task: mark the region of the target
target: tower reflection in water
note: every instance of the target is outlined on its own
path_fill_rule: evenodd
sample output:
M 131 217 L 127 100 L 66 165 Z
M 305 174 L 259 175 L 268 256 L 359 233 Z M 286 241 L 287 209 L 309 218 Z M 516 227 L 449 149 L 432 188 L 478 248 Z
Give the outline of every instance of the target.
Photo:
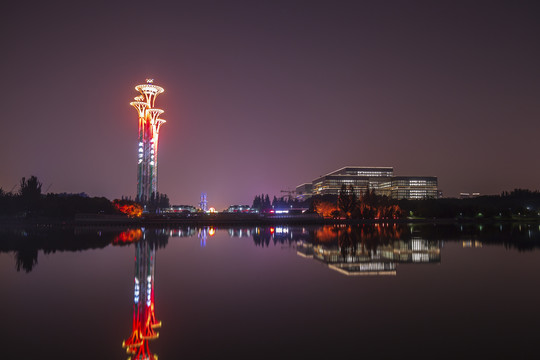
M 157 355 L 152 354 L 149 346 L 149 342 L 159 337 L 158 328 L 160 328 L 162 323 L 156 319 L 155 312 L 154 284 L 155 272 L 156 250 L 157 246 L 162 244 L 165 245 L 168 236 L 162 233 L 154 232 L 148 232 L 143 229 L 129 230 L 120 234 L 117 239 L 119 243 L 135 242 L 135 265 L 132 330 L 131 334 L 122 344 L 131 360 L 157 359 Z

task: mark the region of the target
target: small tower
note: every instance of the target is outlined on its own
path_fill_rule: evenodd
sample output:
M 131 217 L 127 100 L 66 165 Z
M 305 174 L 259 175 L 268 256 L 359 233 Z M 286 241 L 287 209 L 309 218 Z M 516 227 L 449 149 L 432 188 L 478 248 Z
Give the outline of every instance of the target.
M 207 212 L 208 209 L 207 204 L 207 194 L 203 192 L 202 194 L 201 192 L 199 207 L 200 205 L 200 209 L 204 212 Z

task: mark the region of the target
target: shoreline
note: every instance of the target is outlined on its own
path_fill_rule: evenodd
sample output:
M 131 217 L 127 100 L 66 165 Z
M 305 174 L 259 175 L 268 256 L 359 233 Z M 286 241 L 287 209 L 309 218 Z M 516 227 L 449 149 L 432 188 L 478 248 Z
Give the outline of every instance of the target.
M 0 228 L 32 226 L 101 226 L 156 227 L 187 226 L 271 226 L 276 225 L 309 226 L 340 225 L 410 224 L 426 224 L 439 225 L 462 224 L 494 224 L 505 223 L 540 224 L 540 219 L 528 218 L 522 219 L 502 218 L 498 219 L 490 218 L 438 218 L 426 219 L 412 218 L 390 219 L 326 219 L 316 216 L 257 216 L 233 214 L 183 218 L 152 217 L 140 218 L 129 218 L 124 216 L 99 214 L 78 216 L 74 219 L 60 218 L 0 218 Z

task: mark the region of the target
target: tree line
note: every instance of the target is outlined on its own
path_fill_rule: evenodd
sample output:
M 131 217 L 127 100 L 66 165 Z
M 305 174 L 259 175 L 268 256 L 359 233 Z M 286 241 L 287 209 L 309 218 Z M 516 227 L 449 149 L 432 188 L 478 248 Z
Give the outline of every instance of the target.
M 400 200 L 379 195 L 372 189 L 368 189 L 358 196 L 353 186 L 347 186 L 343 185 L 338 195 L 316 195 L 302 201 L 290 198 L 275 198 L 271 202 L 268 193 L 255 196 L 252 207 L 264 212 L 274 208 L 309 208 L 308 212 L 317 213 L 321 216 L 327 218 L 362 219 L 427 218 L 484 219 L 531 220 L 540 220 L 540 192 L 523 189 L 515 189 L 511 192 L 505 191 L 498 195 L 479 196 L 475 198 L 461 199 L 455 198 Z
M 90 197 L 84 193 L 77 194 L 55 193 L 42 194 L 42 184 L 35 175 L 28 178 L 24 177 L 20 180 L 19 189 L 15 192 L 7 192 L 0 188 L 0 216 L 24 218 L 35 218 L 39 217 L 58 218 L 72 218 L 77 214 L 82 213 L 99 214 L 112 214 L 125 213 L 131 216 L 142 213 L 143 206 L 146 205 L 147 212 L 155 212 L 160 208 L 170 207 L 169 199 L 167 195 L 158 193 L 152 195 L 148 203 L 142 204 L 127 198 L 111 201 L 104 197 Z
M 351 185 L 347 186 L 343 184 L 335 201 L 328 199 L 314 199 L 312 206 L 313 210 L 320 215 L 326 218 L 366 219 L 394 219 L 402 217 L 403 213 L 399 206 L 386 196 L 377 195 L 374 190 L 367 189 L 361 196 L 357 196 L 354 187 Z

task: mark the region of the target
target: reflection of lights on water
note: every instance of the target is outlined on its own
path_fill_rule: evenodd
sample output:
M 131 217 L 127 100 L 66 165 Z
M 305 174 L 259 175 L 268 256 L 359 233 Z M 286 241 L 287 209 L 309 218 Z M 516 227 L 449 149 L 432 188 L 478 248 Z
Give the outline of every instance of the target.
M 150 359 L 157 360 L 157 356 L 152 354 L 149 347 L 149 341 L 158 338 L 160 334 L 155 330 L 161 326 L 161 322 L 156 320 L 154 310 L 154 284 L 153 286 L 154 272 L 155 251 L 151 246 L 143 241 L 136 244 L 137 249 L 135 256 L 135 268 L 134 287 L 135 303 L 133 317 L 133 326 L 131 334 L 127 339 L 123 341 L 122 346 L 126 351 L 129 356 L 129 360 L 140 359 Z M 138 301 L 142 298 L 144 303 Z
M 139 302 L 140 290 L 139 280 L 135 277 L 134 295 L 134 303 L 137 304 Z

